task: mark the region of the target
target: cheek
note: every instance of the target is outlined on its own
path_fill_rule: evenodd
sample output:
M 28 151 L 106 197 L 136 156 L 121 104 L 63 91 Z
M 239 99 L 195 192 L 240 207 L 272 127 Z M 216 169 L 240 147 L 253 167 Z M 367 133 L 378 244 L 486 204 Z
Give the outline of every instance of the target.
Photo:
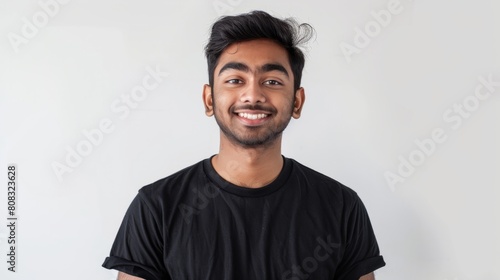
M 213 101 L 214 107 L 217 111 L 222 112 L 228 111 L 231 105 L 231 101 L 229 96 L 224 94 L 218 93 L 214 93 L 213 97 Z
M 288 114 L 289 113 L 293 111 L 294 104 L 294 100 L 292 96 L 292 98 L 290 98 L 286 97 L 288 98 L 283 98 L 278 102 L 280 103 L 275 103 L 281 111 Z

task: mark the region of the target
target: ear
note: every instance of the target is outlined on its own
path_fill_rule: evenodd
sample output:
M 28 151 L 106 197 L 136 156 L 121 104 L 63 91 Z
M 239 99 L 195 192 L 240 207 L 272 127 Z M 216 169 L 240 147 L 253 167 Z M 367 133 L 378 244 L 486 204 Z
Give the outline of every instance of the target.
M 203 94 L 202 94 L 205 110 L 205 114 L 210 117 L 213 115 L 213 105 L 212 92 L 212 88 L 210 85 L 206 84 L 205 84 L 203 88 Z
M 296 119 L 300 118 L 302 109 L 305 101 L 305 95 L 304 88 L 300 87 L 300 88 L 296 90 L 295 95 L 295 99 L 293 108 L 292 117 Z

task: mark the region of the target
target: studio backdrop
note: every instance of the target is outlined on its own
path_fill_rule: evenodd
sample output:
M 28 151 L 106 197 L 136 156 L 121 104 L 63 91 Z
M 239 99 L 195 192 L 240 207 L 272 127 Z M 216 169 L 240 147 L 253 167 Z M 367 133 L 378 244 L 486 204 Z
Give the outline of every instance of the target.
M 203 85 L 208 82 L 207 66 L 203 51 L 211 24 L 221 16 L 261 10 L 282 18 L 293 17 L 314 27 L 317 35 L 304 48 L 307 57 L 302 82 L 306 95 L 302 118 L 291 121 L 283 136 L 283 154 L 339 181 L 357 192 L 367 208 L 387 266 L 376 271 L 377 280 L 500 280 L 500 35 L 500 2 L 492 0 L 465 1 L 395 0 L 357 1 L 296 1 L 204 0 L 92 1 L 72 0 L 4 1 L 0 3 L 0 189 L 0 280 L 116 279 L 116 272 L 102 268 L 127 207 L 140 188 L 218 152 L 219 129 L 214 119 L 205 116 L 201 97 Z

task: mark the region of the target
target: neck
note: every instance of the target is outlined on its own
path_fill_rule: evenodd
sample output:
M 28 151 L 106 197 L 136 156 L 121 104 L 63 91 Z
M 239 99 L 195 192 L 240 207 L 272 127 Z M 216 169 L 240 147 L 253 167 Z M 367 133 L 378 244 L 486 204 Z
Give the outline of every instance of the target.
M 262 187 L 272 182 L 279 174 L 283 165 L 283 159 L 281 153 L 281 136 L 277 138 L 274 142 L 264 147 L 254 147 L 250 148 L 241 146 L 230 141 L 223 135 L 221 135 L 220 149 L 218 154 L 212 158 L 212 163 L 217 173 L 227 181 L 239 186 L 251 188 L 257 188 Z

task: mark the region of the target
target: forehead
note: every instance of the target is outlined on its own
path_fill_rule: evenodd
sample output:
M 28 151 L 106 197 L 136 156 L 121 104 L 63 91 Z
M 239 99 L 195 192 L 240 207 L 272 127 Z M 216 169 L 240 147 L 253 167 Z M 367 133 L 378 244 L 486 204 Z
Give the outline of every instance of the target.
M 223 65 L 230 62 L 238 62 L 246 64 L 251 68 L 255 68 L 263 65 L 267 63 L 276 63 L 280 64 L 284 67 L 291 73 L 291 70 L 287 50 L 275 42 L 267 39 L 257 39 L 253 40 L 234 43 L 226 47 L 219 58 L 218 64 L 215 70 L 215 74 L 217 77 L 218 72 Z

